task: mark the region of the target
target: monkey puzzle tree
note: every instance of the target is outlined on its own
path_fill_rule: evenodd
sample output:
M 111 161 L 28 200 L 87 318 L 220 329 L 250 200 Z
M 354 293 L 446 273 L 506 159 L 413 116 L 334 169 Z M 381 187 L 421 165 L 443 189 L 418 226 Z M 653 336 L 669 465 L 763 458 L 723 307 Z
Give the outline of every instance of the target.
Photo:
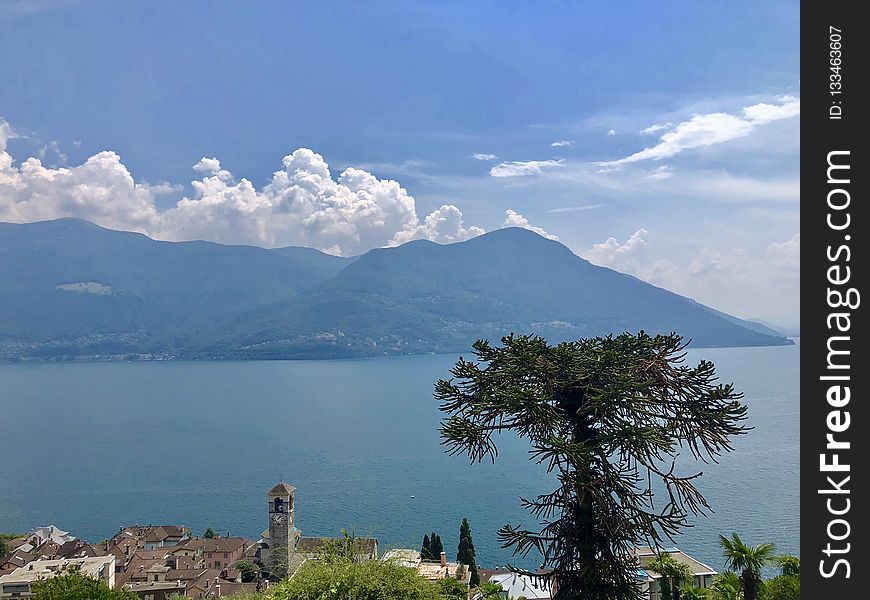
M 640 595 L 634 579 L 635 558 L 630 554 L 633 544 L 641 542 L 657 547 L 687 524 L 689 514 L 703 514 L 710 506 L 692 481 L 701 473 L 682 475 L 674 466 L 680 449 L 686 449 L 695 459 L 710 460 L 731 448 L 731 437 L 745 432 L 746 407 L 731 384 L 718 384 L 714 364 L 703 360 L 693 367 L 684 364 L 686 345 L 678 334 L 650 336 L 642 332 L 564 342 L 553 346 L 538 336 L 507 336 L 499 348 L 480 340 L 473 344 L 474 361 L 460 358 L 451 371 L 452 379 L 437 381 L 434 393 L 446 415 L 440 429 L 448 454 L 466 454 L 473 463 L 498 456 L 493 435 L 510 430 L 531 443 L 531 458 L 555 475 L 558 485 L 555 491 L 520 501 L 541 522 L 539 532 L 506 525 L 498 532 L 504 546 L 525 557 L 534 549 L 542 555 L 545 574 L 513 568 L 517 572 L 540 578 L 555 587 L 554 599 L 609 600 L 636 599 Z M 665 500 L 659 506 L 654 502 L 653 480 L 661 482 Z

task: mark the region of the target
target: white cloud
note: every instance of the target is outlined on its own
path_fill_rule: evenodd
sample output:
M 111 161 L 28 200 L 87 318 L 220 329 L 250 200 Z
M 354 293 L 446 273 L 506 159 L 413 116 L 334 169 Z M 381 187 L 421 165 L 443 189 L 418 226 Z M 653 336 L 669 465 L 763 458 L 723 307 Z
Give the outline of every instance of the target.
M 484 234 L 485 230 L 477 226 L 464 227 L 462 212 L 455 205 L 443 205 L 428 215 L 423 222 L 415 227 L 398 232 L 390 242 L 390 245 L 398 245 L 416 239 L 426 239 L 440 243 L 452 243 L 466 240 Z
M 755 250 L 738 247 L 717 247 L 706 246 L 681 258 L 668 259 L 659 257 L 659 251 L 652 248 L 648 231 L 641 227 L 623 243 L 612 237 L 580 253 L 585 258 L 596 264 L 614 269 L 694 299 L 705 304 L 745 318 L 762 317 L 775 319 L 782 309 L 797 297 L 799 289 L 800 233 L 783 242 L 774 242 Z M 792 319 L 797 316 L 789 314 L 787 318 Z M 747 304 L 747 298 L 755 299 Z
M 743 113 L 746 118 L 754 123 L 762 124 L 778 120 L 800 116 L 800 99 L 795 97 L 787 96 L 783 96 L 779 98 L 780 104 L 776 105 L 765 103 L 760 103 L 744 108 Z
M 671 178 L 673 175 L 673 170 L 670 166 L 666 165 L 662 165 L 647 174 L 645 177 L 649 179 L 662 180 Z
M 545 211 L 548 213 L 552 213 L 557 214 L 562 213 L 583 211 L 596 209 L 606 206 L 605 204 L 590 204 L 592 205 L 573 206 L 563 207 L 552 209 Z
M 615 136 L 617 133 L 618 132 L 614 129 L 609 129 L 606 133 L 607 136 Z
M 680 123 L 672 130 L 662 135 L 658 144 L 617 160 L 600 162 L 600 166 L 613 167 L 644 160 L 659 160 L 671 157 L 687 150 L 721 143 L 746 136 L 757 126 L 774 121 L 798 116 L 800 112 L 800 99 L 784 95 L 776 105 L 761 103 L 744 108 L 741 116 L 720 112 L 695 115 L 690 120 Z
M 546 238 L 553 240 L 558 241 L 558 237 L 545 231 L 543 228 L 531 225 L 525 217 L 519 213 L 509 208 L 506 212 L 506 218 L 503 224 L 503 227 L 521 227 L 532 231 Z
M 60 148 L 58 141 L 51 141 L 48 143 L 41 147 L 38 151 L 38 157 L 43 161 L 47 155 L 52 154 L 57 160 L 58 164 L 66 164 L 68 157 Z
M 647 254 L 648 246 L 648 231 L 642 227 L 636 231 L 624 242 L 619 242 L 615 237 L 610 237 L 603 242 L 595 244 L 581 254 L 584 258 L 597 265 L 611 268 L 623 272 L 634 274 L 652 282 L 652 278 L 647 268 L 648 258 Z
M 84 218 L 109 228 L 138 231 L 160 239 L 176 240 L 199 239 L 266 246 L 305 245 L 347 255 L 417 237 L 446 241 L 462 239 L 483 233 L 481 228 L 462 225 L 461 214 L 455 206 L 445 205 L 419 222 L 414 198 L 396 181 L 379 179 L 367 171 L 348 167 L 334 180 L 323 157 L 309 149 L 300 148 L 284 158 L 282 166 L 260 190 L 246 178 L 237 179 L 214 158 L 203 158 L 192 168 L 203 177 L 192 181 L 193 196 L 182 198 L 170 209 L 158 209 L 156 196 L 180 191 L 177 185 L 137 182 L 115 152 L 102 151 L 76 166 L 52 168 L 31 157 L 17 166 L 6 150 L 6 143 L 16 135 L 5 121 L 0 121 L 0 221 L 27 222 L 71 216 Z
M 800 233 L 796 233 L 793 237 L 782 243 L 774 242 L 767 247 L 767 255 L 769 260 L 776 265 L 788 268 L 799 268 L 800 262 Z
M 475 153 L 470 156 L 476 160 L 485 161 L 489 161 L 494 160 L 498 158 L 495 154 L 481 153 Z
M 490 171 L 491 177 L 518 177 L 542 174 L 546 170 L 564 166 L 565 159 L 554 160 L 533 161 L 523 161 L 503 162 L 493 167 Z
M 672 127 L 672 123 L 668 122 L 663 124 L 654 124 L 640 131 L 640 133 L 644 135 L 649 135 L 657 132 L 663 130 L 668 129 Z
M 562 140 L 551 143 L 551 147 L 566 147 L 573 146 L 576 142 L 572 140 Z

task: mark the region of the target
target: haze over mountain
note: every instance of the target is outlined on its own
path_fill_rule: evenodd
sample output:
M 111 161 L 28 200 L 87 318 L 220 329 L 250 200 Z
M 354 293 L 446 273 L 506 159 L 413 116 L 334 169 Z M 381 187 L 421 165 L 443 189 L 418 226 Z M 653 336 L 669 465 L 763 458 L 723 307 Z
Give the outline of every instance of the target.
M 331 256 L 313 249 L 293 247 L 273 249 L 202 242 L 163 242 L 135 233 L 112 231 L 75 218 L 26 224 L 0 223 L 0 359 L 171 358 L 324 358 L 463 351 L 478 337 L 497 339 L 510 332 L 541 334 L 552 341 L 642 329 L 651 333 L 677 331 L 698 346 L 743 346 L 788 344 L 790 340 L 627 275 L 589 263 L 562 245 L 524 229 L 502 229 L 450 246 L 419 240 L 394 248 L 376 249 L 354 259 Z

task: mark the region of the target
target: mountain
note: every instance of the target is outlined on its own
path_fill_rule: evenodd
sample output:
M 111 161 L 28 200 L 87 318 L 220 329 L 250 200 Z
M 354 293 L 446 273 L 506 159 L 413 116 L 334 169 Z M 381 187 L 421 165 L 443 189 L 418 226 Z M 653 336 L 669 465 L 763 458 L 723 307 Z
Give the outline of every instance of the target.
M 698 306 L 702 306 L 713 314 L 734 323 L 760 333 L 773 336 L 786 336 L 789 335 L 775 328 L 774 325 L 755 319 L 741 319 L 709 307 L 702 305 Z
M 62 219 L 23 225 L 0 223 L 0 355 L 73 356 L 87 354 L 156 353 L 174 354 L 183 349 L 187 338 L 210 328 L 231 315 L 294 297 L 298 292 L 336 274 L 336 266 L 328 255 L 320 262 L 310 255 L 318 251 L 306 249 L 304 253 L 273 251 L 251 246 L 230 246 L 207 242 L 159 242 L 140 234 L 106 229 L 79 219 Z
M 419 240 L 394 248 L 376 249 L 354 259 L 337 258 L 309 248 L 289 247 L 269 250 L 248 246 L 229 246 L 207 242 L 160 242 L 135 233 L 112 231 L 78 219 L 19 225 L 0 224 L 0 358 L 69 358 L 134 354 L 186 358 L 318 358 L 463 351 L 478 337 L 497 339 L 510 332 L 540 334 L 553 341 L 625 331 L 679 332 L 698 346 L 743 346 L 788 344 L 787 338 L 751 329 L 747 323 L 627 275 L 590 264 L 562 245 L 524 229 L 502 229 L 461 243 L 444 245 Z

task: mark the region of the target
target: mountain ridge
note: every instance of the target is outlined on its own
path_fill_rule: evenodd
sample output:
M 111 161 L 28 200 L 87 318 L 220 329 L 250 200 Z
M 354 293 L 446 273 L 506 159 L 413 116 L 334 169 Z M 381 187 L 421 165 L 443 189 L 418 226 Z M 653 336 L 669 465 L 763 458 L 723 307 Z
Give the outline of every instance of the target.
M 307 247 L 264 248 L 204 242 L 164 242 L 136 233 L 109 230 L 84 220 L 66 219 L 27 224 L 0 224 L 0 360 L 56 360 L 113 357 L 220 359 L 328 358 L 463 351 L 478 337 L 497 339 L 508 333 L 538 333 L 554 341 L 644 329 L 651 333 L 679 332 L 698 346 L 784 345 L 790 340 L 754 329 L 746 322 L 636 278 L 587 262 L 562 244 L 525 229 L 504 228 L 459 243 L 441 244 L 420 240 L 392 248 L 378 248 L 353 258 L 335 257 Z

